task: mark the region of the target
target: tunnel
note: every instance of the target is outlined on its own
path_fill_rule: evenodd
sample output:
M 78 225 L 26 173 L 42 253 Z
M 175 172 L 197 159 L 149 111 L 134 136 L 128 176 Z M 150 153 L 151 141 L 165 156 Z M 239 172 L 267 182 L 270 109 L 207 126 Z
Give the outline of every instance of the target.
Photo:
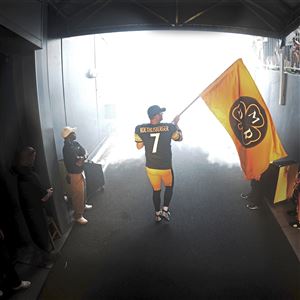
M 297 218 L 295 184 L 300 161 L 299 134 L 300 57 L 294 49 L 294 39 L 300 42 L 299 4 L 288 0 L 265 3 L 258 1 L 99 1 L 24 0 L 0 3 L 0 68 L 1 176 L 0 229 L 4 234 L 1 242 L 7 247 L 12 264 L 22 280 L 31 281 L 30 288 L 16 291 L 7 288 L 5 272 L 0 279 L 0 299 L 300 299 L 299 229 L 291 226 Z M 236 144 L 206 102 L 203 92 L 240 58 L 248 69 L 272 119 L 272 124 L 286 154 L 268 164 L 260 178 L 262 194 L 256 208 L 251 209 L 251 202 L 245 196 L 251 189 L 251 180 L 246 176 Z M 179 113 L 183 140 L 179 142 L 172 141 L 173 196 L 170 205 L 170 220 L 155 221 L 151 186 L 145 170 L 145 151 L 136 149 L 135 126 L 149 123 L 147 109 L 154 104 L 164 108 L 163 122 L 171 122 Z M 45 188 L 53 187 L 53 195 L 43 205 L 48 246 L 46 262 L 33 236 L 32 226 L 41 231 L 43 226 L 36 215 L 37 225 L 29 224 L 20 195 L 20 177 L 15 169 L 19 152 L 28 145 L 36 150 L 34 169 Z M 65 126 L 76 127 L 77 139 L 86 151 L 86 200 L 93 209 L 83 212 L 89 223 L 82 225 L 74 223 L 73 209 L 63 154 L 64 140 L 60 134 Z M 161 195 L 162 201 L 166 188 L 162 187 Z M 265 153 L 254 159 L 260 161 Z

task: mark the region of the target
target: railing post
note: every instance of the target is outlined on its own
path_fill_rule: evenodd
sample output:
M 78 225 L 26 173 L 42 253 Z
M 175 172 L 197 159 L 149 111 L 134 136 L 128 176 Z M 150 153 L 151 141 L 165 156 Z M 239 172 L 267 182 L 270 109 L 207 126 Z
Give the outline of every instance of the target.
M 281 48 L 280 57 L 280 73 L 279 92 L 279 105 L 285 105 L 286 103 L 286 80 L 287 74 L 285 73 L 284 66 L 284 58 L 285 48 L 284 44 Z

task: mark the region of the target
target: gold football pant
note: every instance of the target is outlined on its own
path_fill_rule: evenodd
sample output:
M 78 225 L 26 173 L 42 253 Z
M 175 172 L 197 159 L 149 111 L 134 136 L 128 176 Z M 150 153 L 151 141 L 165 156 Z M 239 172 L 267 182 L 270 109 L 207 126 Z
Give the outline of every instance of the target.
M 161 188 L 161 183 L 162 181 L 165 187 L 164 198 L 164 206 L 169 207 L 173 192 L 174 179 L 173 170 L 171 169 L 159 170 L 161 169 L 155 169 L 147 168 L 146 166 L 146 172 L 153 189 L 153 201 L 155 210 L 157 213 L 160 209 L 160 204 L 161 200 L 160 196 Z
M 153 169 L 146 167 L 146 169 L 147 175 L 152 186 L 154 191 L 160 191 L 161 189 L 161 182 L 163 182 L 165 187 L 169 186 L 169 187 L 173 186 L 173 170 L 171 169 L 163 169 L 165 170 L 157 169 Z
M 83 173 L 77 174 L 73 174 L 69 173 L 70 179 L 70 188 L 71 192 L 72 204 L 74 211 L 74 218 L 77 219 L 83 216 L 84 211 L 85 207 L 85 179 Z

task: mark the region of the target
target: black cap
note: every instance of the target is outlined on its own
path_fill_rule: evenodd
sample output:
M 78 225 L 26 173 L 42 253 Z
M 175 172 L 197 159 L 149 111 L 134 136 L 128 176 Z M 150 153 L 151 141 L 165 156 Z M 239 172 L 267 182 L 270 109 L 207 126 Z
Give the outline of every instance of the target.
M 149 118 L 151 119 L 156 115 L 166 111 L 166 108 L 162 108 L 157 105 L 152 105 L 154 106 L 150 106 L 147 111 L 148 115 Z

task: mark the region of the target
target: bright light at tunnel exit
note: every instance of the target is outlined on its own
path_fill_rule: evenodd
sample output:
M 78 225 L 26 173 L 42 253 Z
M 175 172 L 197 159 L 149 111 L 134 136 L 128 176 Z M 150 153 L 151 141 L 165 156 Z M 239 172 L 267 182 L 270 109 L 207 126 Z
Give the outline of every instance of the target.
M 115 136 L 119 145 L 111 151 L 109 159 L 110 163 L 119 162 L 125 159 L 135 158 L 143 155 L 143 151 L 137 151 L 133 138 L 135 125 L 149 122 L 146 112 L 150 105 L 157 104 L 168 109 L 164 114 L 164 121 L 169 122 L 179 113 L 238 58 L 242 58 L 250 72 L 258 65 L 258 61 L 254 46 L 255 37 L 246 35 L 204 32 L 173 32 L 156 31 L 152 32 L 136 32 L 101 34 L 95 36 L 97 48 L 97 69 L 101 103 L 116 106 L 116 117 L 112 125 L 115 130 Z M 182 116 L 179 124 L 184 134 L 184 140 L 179 147 L 191 147 L 198 148 L 207 153 L 209 162 L 231 165 L 238 165 L 239 161 L 236 149 L 227 132 L 209 110 L 200 97 Z

